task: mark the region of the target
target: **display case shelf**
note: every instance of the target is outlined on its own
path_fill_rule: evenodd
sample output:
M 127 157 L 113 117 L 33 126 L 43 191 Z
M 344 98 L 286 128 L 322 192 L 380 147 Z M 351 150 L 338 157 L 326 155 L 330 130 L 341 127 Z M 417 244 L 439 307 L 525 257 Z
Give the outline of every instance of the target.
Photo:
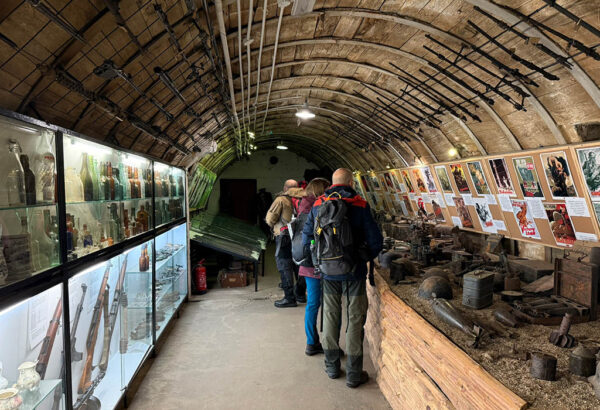
M 52 394 L 52 398 L 57 389 L 61 389 L 61 400 L 62 398 L 62 380 L 58 379 L 54 379 L 52 380 L 41 380 L 38 390 L 35 392 L 23 392 L 19 393 L 23 401 L 23 403 L 19 410 L 34 410 L 40 408 L 46 408 L 46 401 Z
M 81 205 L 83 204 L 88 205 L 110 203 L 132 202 L 145 201 L 150 201 L 152 200 L 151 196 L 150 198 L 143 197 L 145 198 L 130 198 L 126 199 L 104 200 L 100 200 L 80 201 L 68 202 L 65 204 L 70 205 Z
M 48 202 L 50 203 L 38 203 L 30 205 L 24 205 L 6 206 L 0 207 L 0 212 L 5 211 L 15 210 L 26 209 L 45 208 L 50 207 L 56 207 L 56 203 L 52 203 Z

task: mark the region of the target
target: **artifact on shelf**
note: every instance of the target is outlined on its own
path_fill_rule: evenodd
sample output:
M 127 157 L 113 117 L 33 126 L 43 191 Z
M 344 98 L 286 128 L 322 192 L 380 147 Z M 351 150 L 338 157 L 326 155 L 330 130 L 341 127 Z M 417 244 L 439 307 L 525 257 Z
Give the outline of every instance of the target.
M 31 275 L 32 270 L 31 237 L 27 227 L 27 216 L 22 216 L 19 218 L 21 227 L 21 231 L 19 234 L 3 233 L 2 238 L 3 250 L 5 259 L 11 279 L 16 280 L 23 279 Z
M 549 341 L 553 344 L 560 347 L 567 348 L 573 347 L 577 342 L 575 338 L 571 335 L 569 333 L 573 315 L 568 313 L 566 313 L 563 318 L 561 323 L 559 329 L 552 331 L 549 337 Z
M 41 378 L 40 374 L 36 371 L 37 361 L 35 362 L 28 361 L 21 364 L 18 368 L 19 373 L 18 378 L 16 383 L 16 387 L 22 392 L 36 392 L 39 388 Z
M 595 373 L 596 367 L 596 357 L 592 351 L 584 346 L 580 345 L 573 351 L 569 357 L 569 368 L 571 373 L 575 374 L 579 376 L 587 377 L 591 376 Z
M 484 331 L 467 318 L 447 300 L 439 298 L 434 298 L 431 305 L 434 312 L 438 318 L 447 324 L 460 330 L 474 339 L 473 343 L 473 347 L 477 347 Z
M 26 205 L 24 170 L 20 160 L 21 148 L 16 140 L 10 138 L 8 148 L 10 153 L 6 158 L 7 163 L 6 166 L 7 172 L 3 187 L 6 191 L 6 201 L 4 205 L 13 207 Z
M 0 390 L 0 410 L 19 410 L 23 404 L 23 400 L 19 394 L 19 390 L 16 388 L 8 388 L 6 389 Z
M 36 179 L 34 174 L 30 167 L 30 163 L 28 155 L 24 154 L 20 154 L 20 161 L 23 168 L 25 189 L 25 203 L 28 205 L 36 205 Z
M 37 181 L 36 185 L 37 189 L 37 198 L 43 202 L 52 203 L 56 201 L 56 178 L 54 150 L 51 143 L 51 139 L 55 135 L 51 132 L 45 130 L 42 140 L 41 146 L 38 146 L 37 153 L 34 157 L 34 162 L 33 164 L 34 172 L 37 177 Z
M 471 308 L 478 309 L 484 308 L 493 304 L 493 286 L 495 273 L 483 270 L 476 270 L 463 275 L 463 293 L 462 304 Z
M 537 379 L 549 381 L 554 381 L 556 377 L 556 369 L 557 361 L 556 357 L 547 354 L 539 353 L 533 353 L 531 356 L 531 363 L 530 372 L 531 376 Z

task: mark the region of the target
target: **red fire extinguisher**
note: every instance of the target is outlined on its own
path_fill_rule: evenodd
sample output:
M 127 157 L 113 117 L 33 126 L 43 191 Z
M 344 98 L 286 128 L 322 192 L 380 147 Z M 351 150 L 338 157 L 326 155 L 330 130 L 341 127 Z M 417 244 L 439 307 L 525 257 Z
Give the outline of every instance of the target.
M 205 261 L 205 259 L 201 259 L 197 264 L 194 271 L 195 284 L 196 290 L 195 288 L 196 293 L 201 294 L 206 293 L 207 289 L 207 276 L 206 267 L 202 265 Z

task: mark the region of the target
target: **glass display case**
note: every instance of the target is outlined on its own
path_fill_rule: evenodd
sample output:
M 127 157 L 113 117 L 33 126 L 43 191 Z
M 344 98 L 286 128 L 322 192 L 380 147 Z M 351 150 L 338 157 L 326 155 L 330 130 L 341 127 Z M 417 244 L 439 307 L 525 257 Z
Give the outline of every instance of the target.
M 156 249 L 156 263 L 155 267 L 156 271 L 156 315 L 157 337 L 161 334 L 166 325 L 182 302 L 187 294 L 188 277 L 187 236 L 186 225 L 182 224 L 156 237 L 155 241 Z
M 112 245 L 145 232 L 153 227 L 152 196 L 152 162 L 145 158 L 127 153 L 76 137 L 65 135 L 63 140 L 64 148 L 65 178 L 66 220 L 68 259 L 74 259 Z
M 87 408 L 98 405 L 104 408 L 113 408 L 119 400 L 124 390 L 149 351 L 152 344 L 152 279 L 151 258 L 152 240 L 142 244 L 76 275 L 69 280 L 70 308 L 75 318 L 72 327 L 74 339 L 71 368 L 74 408 Z
M 0 350 L 0 408 L 26 410 L 39 408 L 56 410 L 64 408 L 63 382 L 64 366 L 63 352 L 64 348 L 62 318 L 63 320 L 62 287 L 58 285 L 10 307 L 0 312 L 0 333 L 1 337 Z
M 155 203 L 155 221 L 157 227 L 185 216 L 185 172 L 181 169 L 157 162 L 154 162 L 154 181 Z
M 58 234 L 57 211 L 55 188 L 56 172 L 54 132 L 35 125 L 0 116 L 0 159 L 0 233 L 2 248 L 0 255 L 0 288 L 42 272 L 60 264 Z

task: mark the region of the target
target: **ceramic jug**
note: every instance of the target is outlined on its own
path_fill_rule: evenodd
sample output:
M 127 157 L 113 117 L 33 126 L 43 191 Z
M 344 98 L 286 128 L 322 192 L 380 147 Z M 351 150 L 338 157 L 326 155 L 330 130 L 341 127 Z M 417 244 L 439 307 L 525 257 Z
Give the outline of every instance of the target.
M 6 389 L 0 390 L 0 410 L 17 410 L 21 408 L 22 403 L 22 399 L 19 395 L 18 389 L 14 388 L 10 388 Z
M 38 390 L 41 379 L 40 375 L 36 371 L 37 360 L 36 362 L 25 362 L 21 364 L 18 368 L 19 374 L 16 386 L 22 391 L 28 391 L 33 392 Z
M 5 389 L 8 385 L 8 380 L 4 377 L 2 376 L 3 370 L 3 365 L 1 361 L 0 364 L 0 390 L 1 390 Z

